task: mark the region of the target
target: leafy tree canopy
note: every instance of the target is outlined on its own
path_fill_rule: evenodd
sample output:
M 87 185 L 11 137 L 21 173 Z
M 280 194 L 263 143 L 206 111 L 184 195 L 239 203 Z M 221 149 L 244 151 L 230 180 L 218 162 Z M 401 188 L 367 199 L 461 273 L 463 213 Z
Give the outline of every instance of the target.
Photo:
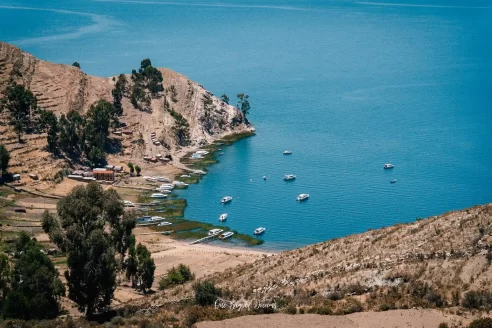
M 2 170 L 2 174 L 5 174 L 7 171 L 9 164 L 10 158 L 10 154 L 9 152 L 3 144 L 0 144 L 0 169 Z

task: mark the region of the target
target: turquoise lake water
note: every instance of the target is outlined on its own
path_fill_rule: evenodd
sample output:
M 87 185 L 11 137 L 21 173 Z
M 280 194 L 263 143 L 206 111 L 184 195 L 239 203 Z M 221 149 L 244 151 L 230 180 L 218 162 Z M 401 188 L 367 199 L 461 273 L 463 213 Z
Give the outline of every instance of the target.
M 188 199 L 187 218 L 215 223 L 222 212 L 230 214 L 226 225 L 243 233 L 251 233 L 258 226 L 266 227 L 264 249 L 287 249 L 342 236 L 492 201 L 492 2 L 463 0 L 434 1 L 272 1 L 211 1 L 189 2 L 151 0 L 145 1 L 0 1 L 0 39 L 17 45 L 43 59 L 68 64 L 78 61 L 86 73 L 109 77 L 138 67 L 141 58 L 150 57 L 154 65 L 169 67 L 186 75 L 218 95 L 226 93 L 230 96 L 243 92 L 249 94 L 252 106 L 250 118 L 257 129 L 257 135 L 226 148 L 219 164 L 210 167 L 210 173 L 199 183 L 180 193 Z M 302 204 L 294 200 L 299 193 L 310 193 L 310 199 Z M 231 204 L 223 206 L 218 202 L 225 194 L 235 197 Z M 296 173 L 297 180 L 287 183 L 282 180 L 283 174 Z M 383 170 L 383 163 L 394 163 L 394 170 Z M 282 156 L 283 149 L 291 149 L 294 155 Z

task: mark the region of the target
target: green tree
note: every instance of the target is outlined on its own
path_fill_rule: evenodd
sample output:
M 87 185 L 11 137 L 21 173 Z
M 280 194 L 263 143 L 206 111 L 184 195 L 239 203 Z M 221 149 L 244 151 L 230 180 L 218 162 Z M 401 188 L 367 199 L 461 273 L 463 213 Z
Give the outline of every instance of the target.
M 59 130 L 58 120 L 56 116 L 52 111 L 46 110 L 41 110 L 40 113 L 39 128 L 44 131 L 47 131 L 47 135 L 48 149 L 51 153 L 58 153 L 59 148 L 58 147 L 59 139 L 58 135 L 60 128 Z
M 2 304 L 7 294 L 10 289 L 12 278 L 12 271 L 11 264 L 8 258 L 5 254 L 0 254 L 0 292 L 1 290 L 0 304 Z
M 2 171 L 2 175 L 4 175 L 7 171 L 9 164 L 10 158 L 10 154 L 9 152 L 3 144 L 0 144 L 0 168 Z
M 127 165 L 130 171 L 131 175 L 133 175 L 135 171 L 135 168 L 133 163 L 129 162 Z
M 122 115 L 123 113 L 122 103 L 121 102 L 126 91 L 126 86 L 127 82 L 126 78 L 124 74 L 120 74 L 115 84 L 115 88 L 112 90 L 113 102 L 114 111 L 114 115 L 118 117 Z
M 27 320 L 53 318 L 57 316 L 60 308 L 58 302 L 58 298 L 66 293 L 64 287 L 58 276 L 58 272 L 49 258 L 41 252 L 41 247 L 31 238 L 28 242 L 23 241 L 18 244 L 23 245 L 24 249 L 22 254 L 15 264 L 11 289 L 7 294 L 4 305 L 3 316 L 7 318 L 14 318 Z
M 23 85 L 15 85 L 7 87 L 5 96 L 3 109 L 7 109 L 10 115 L 10 122 L 14 127 L 15 132 L 17 133 L 19 142 L 21 142 L 21 136 L 25 128 L 30 126 L 32 116 L 36 114 L 37 110 L 37 99 L 30 90 L 26 89 Z
M 77 112 L 71 109 L 66 116 L 62 114 L 59 121 L 59 125 L 60 135 L 59 140 L 61 149 L 67 152 L 70 156 L 80 151 L 81 147 L 80 143 L 83 138 L 83 134 L 84 118 Z
M 137 176 L 140 176 L 141 171 L 141 167 L 137 165 L 136 164 L 135 169 Z
M 130 243 L 128 251 L 128 256 L 125 262 L 126 277 L 127 279 L 132 281 L 132 287 L 135 288 L 137 284 L 136 281 L 137 270 L 138 262 L 135 245 L 136 245 L 135 237 L 136 236 L 132 235 L 130 241 Z
M 221 100 L 227 104 L 229 104 L 229 100 L 230 100 L 228 96 L 225 94 L 223 94 L 220 98 Z
M 89 316 L 107 309 L 111 303 L 116 285 L 117 262 L 115 257 L 116 253 L 124 253 L 128 244 L 126 240 L 132 239 L 124 237 L 127 233 L 128 229 L 124 227 L 125 221 L 123 203 L 116 191 L 112 190 L 104 191 L 98 183 L 92 182 L 85 186 L 77 186 L 63 199 L 58 202 L 57 207 L 58 220 L 45 214 L 42 224 L 43 228 L 49 235 L 51 240 L 67 253 L 67 263 L 68 269 L 65 273 L 68 289 L 68 297 L 77 304 L 79 310 Z
M 109 133 L 109 128 L 116 118 L 113 105 L 105 100 L 101 99 L 92 105 L 86 115 L 86 123 L 84 128 L 85 144 L 85 149 L 86 155 L 89 160 L 94 166 L 106 163 L 106 159 L 104 150 L 107 145 Z
M 249 100 L 249 96 L 242 93 L 237 95 L 238 101 L 237 107 L 243 114 L 246 122 L 248 123 L 247 116 L 248 113 L 249 115 L 250 105 Z
M 137 269 L 136 276 L 137 284 L 140 288 L 145 295 L 147 290 L 151 288 L 154 280 L 155 265 L 154 261 L 151 257 L 151 254 L 146 247 L 139 243 L 136 249 L 137 265 Z
M 77 62 L 75 62 L 71 65 L 80 69 L 81 67 L 79 63 Z
M 202 306 L 213 305 L 217 299 L 217 298 L 221 296 L 221 290 L 215 286 L 213 282 L 209 281 L 200 282 L 196 283 L 193 287 L 195 294 L 195 299 L 196 303 Z

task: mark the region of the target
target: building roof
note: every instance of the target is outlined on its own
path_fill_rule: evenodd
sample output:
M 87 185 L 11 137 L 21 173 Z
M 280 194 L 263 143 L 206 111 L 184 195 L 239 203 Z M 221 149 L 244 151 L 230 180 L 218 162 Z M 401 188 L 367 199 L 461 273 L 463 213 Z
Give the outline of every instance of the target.
M 110 170 L 94 170 L 93 173 L 96 174 L 113 174 L 114 172 Z

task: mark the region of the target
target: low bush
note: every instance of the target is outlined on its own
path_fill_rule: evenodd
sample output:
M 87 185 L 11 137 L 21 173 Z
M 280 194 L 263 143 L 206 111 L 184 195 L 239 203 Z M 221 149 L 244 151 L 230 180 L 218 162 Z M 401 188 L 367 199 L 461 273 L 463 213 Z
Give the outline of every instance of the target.
M 475 321 L 471 322 L 468 328 L 492 328 L 492 318 L 480 318 L 482 319 L 473 320 Z

